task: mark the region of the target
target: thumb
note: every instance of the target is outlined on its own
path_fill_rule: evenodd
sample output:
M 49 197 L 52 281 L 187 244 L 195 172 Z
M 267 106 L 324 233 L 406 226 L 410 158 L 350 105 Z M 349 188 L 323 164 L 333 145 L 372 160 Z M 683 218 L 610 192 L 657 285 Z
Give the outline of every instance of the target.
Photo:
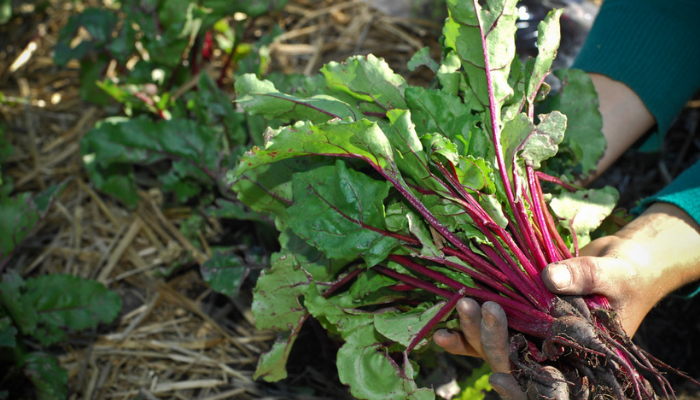
M 543 272 L 543 280 L 548 289 L 554 293 L 566 295 L 578 295 L 599 294 L 607 296 L 615 295 L 618 288 L 616 284 L 621 279 L 629 279 L 631 274 L 628 264 L 614 258 L 592 257 L 579 257 L 562 261 L 548 265 Z

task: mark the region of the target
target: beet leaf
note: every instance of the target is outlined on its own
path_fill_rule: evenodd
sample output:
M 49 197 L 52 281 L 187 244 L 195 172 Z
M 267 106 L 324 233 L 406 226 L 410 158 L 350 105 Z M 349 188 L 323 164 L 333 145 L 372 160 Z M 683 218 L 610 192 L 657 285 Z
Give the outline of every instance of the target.
M 587 371 L 564 353 L 594 354 L 614 360 L 620 385 L 581 381 L 592 394 L 630 393 L 638 398 L 644 390 L 632 365 L 634 347 L 619 334 L 606 299 L 599 297 L 568 303 L 547 291 L 539 275 L 547 264 L 571 257 L 614 207 L 617 197 L 615 189 L 581 190 L 568 182 L 593 169 L 605 146 L 595 92 L 583 72 L 573 70 L 556 73 L 563 83 L 557 93 L 543 102 L 550 90 L 545 82 L 558 46 L 560 10 L 551 12 L 539 27 L 538 56 L 523 63 L 515 54 L 516 0 L 447 1 L 449 15 L 444 28 L 444 55 L 437 63 L 424 48 L 411 61 L 411 69 L 425 64 L 437 75 L 433 87 L 412 87 L 383 61 L 371 55 L 350 57 L 345 63 L 330 62 L 314 77 L 300 79 L 295 93 L 280 93 L 273 83 L 246 74 L 236 82 L 237 102 L 247 112 L 267 117 L 271 126 L 264 134 L 264 145 L 248 151 L 227 178 L 241 201 L 256 211 L 271 214 L 280 233 L 281 250 L 273 256 L 272 268 L 261 275 L 254 293 L 253 311 L 258 327 L 280 333 L 270 352 L 261 358 L 256 375 L 272 382 L 286 377 L 285 364 L 302 325 L 311 316 L 343 344 L 336 359 L 340 379 L 357 398 L 433 399 L 433 391 L 416 383 L 418 365 L 409 357 L 412 351 L 424 351 L 434 329 L 457 324 L 454 308 L 459 299 L 468 295 L 479 302 L 494 301 L 504 307 L 512 334 L 512 359 L 521 381 L 536 382 L 547 358 L 565 371 Z M 560 336 L 581 319 L 603 339 L 620 340 L 615 350 L 575 347 Z M 594 366 L 612 365 L 600 358 Z M 631 349 L 629 355 L 620 352 L 622 347 Z

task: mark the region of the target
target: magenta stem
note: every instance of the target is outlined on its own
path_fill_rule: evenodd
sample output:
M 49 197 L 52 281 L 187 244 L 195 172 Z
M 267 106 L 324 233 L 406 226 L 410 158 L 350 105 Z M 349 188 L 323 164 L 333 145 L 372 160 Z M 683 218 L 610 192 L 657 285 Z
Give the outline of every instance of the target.
M 530 189 L 530 194 L 532 198 L 532 209 L 539 225 L 542 236 L 544 247 L 547 253 L 549 264 L 560 260 L 558 253 L 553 244 L 552 238 L 549 232 L 541 206 L 541 202 L 537 188 L 537 183 L 535 175 L 531 166 L 526 166 L 526 172 Z
M 569 191 L 573 192 L 584 189 L 584 188 L 565 182 L 559 178 L 552 176 L 540 171 L 535 171 L 535 174 L 539 180 L 548 181 L 546 182 L 554 183 L 564 188 Z
M 406 353 L 413 350 L 427 334 L 455 308 L 457 302 L 464 297 L 465 293 L 464 289 L 461 289 L 450 298 L 449 300 L 427 324 L 422 327 L 406 349 Z

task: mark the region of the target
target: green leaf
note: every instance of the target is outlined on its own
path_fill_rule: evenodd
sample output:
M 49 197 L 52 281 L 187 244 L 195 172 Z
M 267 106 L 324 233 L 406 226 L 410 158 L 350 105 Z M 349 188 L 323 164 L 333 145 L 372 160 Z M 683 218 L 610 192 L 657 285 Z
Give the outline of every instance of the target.
M 481 191 L 487 193 L 494 193 L 495 191 L 494 172 L 490 164 L 482 158 L 475 158 L 471 156 L 464 157 L 460 157 L 458 165 L 455 170 L 460 183 L 466 188 L 472 191 Z
M 516 115 L 514 119 L 505 122 L 501 135 L 501 142 L 504 154 L 504 160 L 509 171 L 511 173 L 513 163 L 516 159 L 516 155 L 520 149 L 522 144 L 535 129 L 534 125 L 524 113 L 521 113 Z
M 568 124 L 561 146 L 567 150 L 556 158 L 560 158 L 565 155 L 571 160 L 564 165 L 566 169 L 576 168 L 576 172 L 585 176 L 594 171 L 598 161 L 603 155 L 606 145 L 606 140 L 602 132 L 602 117 L 598 109 L 599 105 L 597 94 L 589 76 L 581 70 L 567 69 L 554 71 L 554 75 L 561 80 L 561 90 L 546 101 L 538 108 L 538 112 L 546 113 L 556 110 L 567 116 Z
M 536 169 L 540 169 L 540 163 L 556 155 L 558 151 L 558 146 L 563 139 L 567 124 L 567 117 L 556 110 L 551 113 L 546 115 L 539 115 L 540 122 L 535 130 L 532 132 L 521 146 L 520 158 L 527 164 Z
M 0 265 L 11 254 L 15 247 L 21 243 L 34 227 L 39 219 L 45 214 L 53 199 L 65 186 L 65 184 L 59 184 L 48 188 L 34 197 L 28 192 L 21 193 L 14 197 L 0 196 L 0 237 Z
M 431 307 L 421 306 L 416 307 L 409 311 L 405 312 L 392 311 L 375 314 L 374 325 L 375 329 L 381 334 L 391 340 L 400 344 L 407 348 L 415 338 L 418 333 L 432 318 L 436 316 L 445 304 L 445 302 L 439 302 Z M 423 346 L 427 343 L 427 339 L 423 339 L 417 347 Z
M 430 47 L 427 46 L 416 52 L 408 62 L 407 66 L 410 71 L 414 71 L 421 66 L 425 66 L 431 70 L 432 72 L 437 73 L 439 65 L 430 55 Z
M 442 224 L 447 227 L 453 232 L 465 232 L 468 238 L 475 237 L 481 238 L 485 236 L 475 228 L 472 220 L 464 209 L 453 201 L 440 196 L 425 194 L 418 197 L 423 205 L 425 205 L 438 220 Z M 487 196 L 482 194 L 483 197 Z
M 531 68 L 526 71 L 525 93 L 530 104 L 534 103 L 536 97 L 539 89 L 545 77 L 549 74 L 552 63 L 560 43 L 560 30 L 559 21 L 564 9 L 551 10 L 542 22 L 538 26 L 537 46 L 538 54 Z
M 390 123 L 380 122 L 379 125 L 392 146 L 394 153 L 394 159 L 398 168 L 407 178 L 411 178 L 416 185 L 427 188 L 432 190 L 446 192 L 445 188 L 432 174 L 429 168 L 428 158 L 411 118 L 411 113 L 406 110 L 391 110 L 387 113 Z
M 61 368 L 55 358 L 45 353 L 39 352 L 27 353 L 22 359 L 21 363 L 24 374 L 30 379 L 37 392 L 37 396 L 39 400 L 61 400 L 67 398 L 67 383 L 68 379 L 67 372 Z
M 213 185 L 222 136 L 210 128 L 203 126 L 192 120 L 184 120 L 152 121 L 145 116 L 131 119 L 117 117 L 109 118 L 98 123 L 81 141 L 81 154 L 91 179 L 96 187 L 122 200 L 130 207 L 134 207 L 138 199 L 131 169 L 132 164 L 148 165 L 163 160 L 173 160 L 173 171 L 161 176 L 166 188 L 183 196 L 192 195 L 191 186 L 182 186 L 187 184 L 186 180 L 190 179 L 201 184 Z
M 84 101 L 103 106 L 109 105 L 111 100 L 110 95 L 102 90 L 97 84 L 104 79 L 103 73 L 111 60 L 105 55 L 100 53 L 95 60 L 90 58 L 86 58 L 81 62 L 79 95 Z
M 359 399 L 416 400 L 423 400 L 434 399 L 434 393 L 429 389 L 418 389 L 413 377 L 413 368 L 408 361 L 404 367 L 397 364 L 382 343 L 386 340 L 376 331 L 372 325 L 368 325 L 357 330 L 347 338 L 346 343 L 338 350 L 337 362 L 339 378 L 342 383 L 349 385 L 351 394 Z
M 251 307 L 258 329 L 269 329 L 279 332 L 291 331 L 308 313 L 301 303 L 301 298 L 308 290 L 309 285 L 312 284 L 312 278 L 310 274 L 302 269 L 295 266 L 294 255 L 283 252 L 273 254 L 272 266 L 271 270 L 262 273 L 254 290 L 253 302 Z
M 611 187 L 607 187 L 600 189 L 581 190 L 573 193 L 565 192 L 553 197 L 550 202 L 550 206 L 555 215 L 559 220 L 560 227 L 567 231 L 577 235 L 579 248 L 585 246 L 590 240 L 590 232 L 597 228 L 607 216 L 611 213 L 615 206 L 619 197 L 617 190 Z
M 496 110 L 500 111 L 500 106 L 513 91 L 508 82 L 510 66 L 515 54 L 515 36 L 517 15 L 516 0 L 488 0 L 484 7 L 473 1 L 447 0 L 450 15 L 445 24 L 443 31 L 445 38 L 445 45 L 456 52 L 462 61 L 462 65 L 467 76 L 470 92 L 465 98 L 465 102 L 474 109 L 481 110 L 489 104 L 489 100 L 485 68 L 484 53 L 484 46 L 482 42 L 482 30 L 484 36 L 494 94 L 496 101 Z
M 402 202 L 390 203 L 386 213 L 386 221 L 387 229 L 393 232 L 397 232 L 408 236 L 412 236 L 419 240 L 422 245 L 421 254 L 433 257 L 442 257 L 442 254 L 435 242 L 429 229 L 422 218 L 412 208 L 408 207 Z
M 470 140 L 478 117 L 473 115 L 468 107 L 459 98 L 444 91 L 411 87 L 406 90 L 406 100 L 411 111 L 411 117 L 420 136 L 430 133 L 439 133 L 457 145 L 459 154 L 466 155 Z
M 280 334 L 275 341 L 269 351 L 261 355 L 258 361 L 257 367 L 252 379 L 257 379 L 261 378 L 267 382 L 274 382 L 287 378 L 286 364 L 293 346 L 298 336 L 299 329 L 294 329 L 292 332 Z
M 293 96 L 278 92 L 272 82 L 265 80 L 260 82 L 254 74 L 244 74 L 236 80 L 235 89 L 238 97 L 236 101 L 248 112 L 253 115 L 260 115 L 270 119 L 278 118 L 284 121 L 297 120 L 308 120 L 314 123 L 321 123 L 333 118 L 347 118 L 358 119 L 359 115 L 354 111 L 350 105 L 335 98 L 327 95 L 321 94 L 306 98 Z
M 201 265 L 200 270 L 204 281 L 208 283 L 213 290 L 230 297 L 237 296 L 242 283 L 248 272 L 247 268 L 241 258 L 232 253 L 225 253 L 215 252 L 211 258 Z
M 377 291 L 382 288 L 388 287 L 396 284 L 396 281 L 378 273 L 371 269 L 359 275 L 355 283 L 353 283 L 348 291 L 348 294 L 357 300 L 361 300 L 368 295 Z
M 317 157 L 298 157 L 268 164 L 264 164 L 240 173 L 241 167 L 227 173 L 227 180 L 229 184 L 236 193 L 239 200 L 255 211 L 270 213 L 277 217 L 276 223 L 279 230 L 283 230 L 287 219 L 286 208 L 293 203 L 292 194 L 292 173 L 306 171 L 327 163 Z
M 101 323 L 111 323 L 121 310 L 121 298 L 115 293 L 109 290 L 101 283 L 70 275 L 50 274 L 35 278 L 28 279 L 26 285 L 26 301 L 36 309 L 38 319 L 37 330 L 31 334 L 46 346 L 66 338 L 66 329 L 81 330 L 96 326 Z
M 13 327 L 12 321 L 9 317 L 0 318 L 0 347 L 7 347 L 12 348 L 16 347 L 16 336 L 18 332 L 14 325 Z M 2 284 L 0 284 L 0 290 L 2 290 Z M 2 298 L 2 294 L 0 292 L 0 298 Z
M 0 1 L 0 25 L 4 24 L 10 20 L 12 16 L 12 1 L 10 0 L 4 0 Z
M 300 122 L 290 127 L 284 127 L 279 130 L 268 135 L 264 150 L 254 148 L 245 154 L 237 168 L 237 176 L 249 170 L 268 163 L 277 162 L 294 157 L 317 155 L 358 158 L 364 160 L 388 179 L 403 183 L 403 179 L 394 161 L 393 150 L 389 141 L 376 123 L 366 120 L 361 120 L 350 123 L 334 120 L 324 124 L 316 126 Z
M 199 110 L 196 119 L 205 125 L 214 129 L 221 128 L 225 129 L 228 138 L 230 142 L 229 146 L 238 146 L 246 143 L 248 135 L 244 128 L 245 120 L 245 115 L 235 111 L 233 103 L 226 92 L 218 88 L 216 84 L 208 74 L 202 74 L 197 87 L 197 91 L 191 91 L 187 93 L 187 98 L 195 100 L 196 106 Z
M 284 252 L 293 255 L 295 267 L 301 267 L 313 277 L 315 281 L 332 281 L 336 276 L 347 264 L 351 262 L 355 258 L 343 259 L 332 259 L 327 256 L 316 248 L 310 245 L 304 240 L 295 234 L 291 229 L 287 228 L 279 235 L 279 242 Z
M 485 396 L 484 392 L 488 392 L 492 390 L 492 387 L 489 382 L 489 378 L 491 375 L 491 369 L 488 363 L 484 362 L 481 367 L 472 370 L 471 375 L 463 382 L 459 385 L 464 389 L 455 400 L 483 400 Z
M 8 137 L 7 132 L 7 128 L 4 123 L 0 123 L 0 163 L 4 162 L 8 158 L 14 154 L 14 149 Z M 0 178 L 0 184 L 3 182 Z M 0 93 L 0 99 L 2 96 Z
M 240 202 L 227 200 L 222 198 L 217 198 L 212 205 L 205 210 L 206 216 L 223 219 L 248 220 L 254 221 L 269 222 L 269 220 L 265 214 L 259 213 L 251 210 Z
M 0 224 L 3 228 L 0 231 L 0 260 L 3 260 L 11 254 L 13 250 L 30 232 L 38 220 L 39 215 L 30 192 L 24 192 L 14 197 L 4 197 L 0 198 Z
M 327 81 L 330 88 L 344 92 L 364 101 L 376 103 L 386 110 L 394 108 L 405 109 L 406 105 L 403 95 L 407 85 L 403 77 L 393 72 L 385 61 L 371 54 L 367 56 L 355 56 L 348 58 L 345 63 L 329 62 L 321 70 Z
M 211 6 L 210 3 L 223 3 L 235 8 L 235 11 L 243 12 L 244 13 L 251 17 L 256 17 L 273 11 L 282 9 L 287 4 L 289 0 L 258 0 L 250 2 L 231 2 L 227 0 L 209 0 L 205 2 L 205 6 Z
M 63 26 L 59 32 L 58 42 L 54 51 L 54 60 L 56 64 L 62 66 L 72 59 L 82 59 L 90 52 L 97 48 L 104 46 L 111 37 L 117 23 L 117 14 L 110 10 L 103 8 L 87 8 L 82 13 L 71 16 L 68 22 Z M 89 39 L 82 37 L 81 43 L 77 46 L 72 48 L 71 43 L 81 27 L 85 29 L 90 35 Z
M 436 74 L 441 86 L 442 86 L 441 90 L 453 96 L 457 96 L 459 92 L 462 81 L 462 75 L 460 71 L 461 63 L 459 56 L 454 51 L 450 51 L 445 57 Z
M 385 229 L 383 200 L 388 194 L 389 186 L 386 182 L 376 181 L 366 175 L 347 168 L 345 162 L 338 160 L 335 166 L 325 166 L 307 172 L 294 174 L 293 180 L 294 204 L 288 209 L 289 225 L 295 233 L 333 259 L 345 259 L 361 255 L 370 267 L 383 260 L 400 241 L 380 232 Z
M 16 271 L 12 270 L 4 274 L 0 283 L 0 305 L 7 313 L 23 334 L 33 334 L 36 328 L 38 319 L 37 311 L 33 306 L 27 297 L 23 295 L 26 287 L 25 281 L 21 277 Z
M 374 319 L 374 313 L 356 309 L 352 307 L 361 304 L 367 304 L 359 301 L 351 302 L 346 302 L 336 296 L 329 300 L 320 295 L 317 290 L 310 290 L 305 299 L 305 303 L 310 313 L 327 329 L 331 332 L 337 334 L 346 339 L 357 331 L 371 325 Z M 346 308 L 342 307 L 344 303 L 349 303 L 353 306 Z M 340 297 L 348 297 L 342 295 Z

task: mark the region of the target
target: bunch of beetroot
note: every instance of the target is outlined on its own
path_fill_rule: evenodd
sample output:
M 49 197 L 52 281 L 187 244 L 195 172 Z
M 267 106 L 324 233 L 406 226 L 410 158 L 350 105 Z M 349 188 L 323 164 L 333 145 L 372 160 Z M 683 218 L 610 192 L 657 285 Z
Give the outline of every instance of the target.
M 612 189 L 584 190 L 569 183 L 575 176 L 592 171 L 605 146 L 595 92 L 584 73 L 573 70 L 556 73 L 562 84 L 554 97 L 545 82 L 559 42 L 559 12 L 552 12 L 539 27 L 538 56 L 523 63 L 515 56 L 516 0 L 491 0 L 481 7 L 477 1 L 448 0 L 449 15 L 444 28 L 443 57 L 439 63 L 432 59 L 427 48 L 415 54 L 408 67 L 430 68 L 436 75 L 432 88 L 413 87 L 375 56 L 349 58 L 344 64 L 330 63 L 315 77 L 275 77 L 267 81 L 248 74 L 237 80 L 237 101 L 248 113 L 268 119 L 264 146 L 248 151 L 228 177 L 240 200 L 256 211 L 272 215 L 280 235 L 281 251 L 273 256 L 272 267 L 257 281 L 253 309 L 258 327 L 280 332 L 274 347 L 260 359 L 256 376 L 272 381 L 286 377 L 285 363 L 303 323 L 312 316 L 344 343 L 337 356 L 338 375 L 355 397 L 371 399 L 433 399 L 433 391 L 415 384 L 416 365 L 408 356 L 413 351 L 425 351 L 431 333 L 438 327 L 456 326 L 455 304 L 462 297 L 499 303 L 509 318 L 513 372 L 533 398 L 656 398 L 655 392 L 639 371 L 650 373 L 666 397 L 674 392 L 658 368 L 668 368 L 632 343 L 604 297 L 561 299 L 545 289 L 540 272 L 550 263 L 573 257 L 614 207 L 618 194 Z

